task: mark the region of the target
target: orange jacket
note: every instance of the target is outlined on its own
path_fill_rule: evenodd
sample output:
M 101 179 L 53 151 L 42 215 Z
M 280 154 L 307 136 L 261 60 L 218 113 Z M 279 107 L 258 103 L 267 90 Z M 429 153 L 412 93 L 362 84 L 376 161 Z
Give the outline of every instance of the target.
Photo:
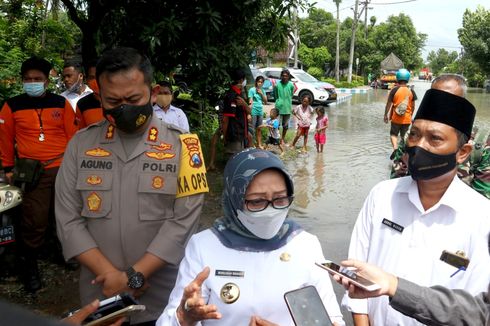
M 411 124 L 412 116 L 414 109 L 414 101 L 416 100 L 416 96 L 414 92 L 410 88 L 406 86 L 398 86 L 393 88 L 389 95 L 389 100 L 393 103 L 391 119 L 392 123 L 403 124 Z M 404 101 L 408 95 L 408 105 L 405 114 L 401 116 L 395 113 L 395 109 L 400 103 Z
M 87 126 L 102 120 L 105 119 L 101 106 L 100 101 L 96 97 L 94 93 L 92 93 L 87 95 L 80 99 L 77 103 L 77 108 L 82 114 L 85 126 Z
M 14 166 L 15 156 L 15 150 L 19 158 L 29 158 L 43 162 L 51 160 L 63 154 L 67 143 L 79 128 L 82 118 L 78 110 L 76 114 L 64 97 L 47 92 L 43 97 L 31 97 L 25 94 L 18 95 L 6 101 L 0 112 L 0 145 L 1 151 L 0 156 L 3 167 L 8 169 Z M 45 168 L 57 167 L 61 164 L 61 156 Z M 45 141 L 41 141 L 41 125 Z

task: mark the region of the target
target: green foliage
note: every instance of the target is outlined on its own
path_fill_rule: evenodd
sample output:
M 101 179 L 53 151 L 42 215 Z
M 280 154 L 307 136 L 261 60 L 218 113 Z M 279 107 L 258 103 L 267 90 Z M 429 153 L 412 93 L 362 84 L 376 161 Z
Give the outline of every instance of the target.
M 396 16 L 390 16 L 386 22 L 376 25 L 376 18 L 372 16 L 367 27 L 368 37 L 365 39 L 365 29 L 361 22 L 356 35 L 356 44 L 354 58 L 359 58 L 359 67 L 354 66 L 354 70 L 365 73 L 372 72 L 379 72 L 381 61 L 393 51 L 402 60 L 408 69 L 414 69 L 422 66 L 423 62 L 421 55 L 421 50 L 427 37 L 425 34 L 417 33 L 415 28 L 409 16 L 402 14 Z M 335 18 L 330 14 L 320 9 L 311 10 L 308 17 L 300 20 L 300 32 L 302 43 L 300 47 L 300 59 L 308 66 L 307 62 L 310 63 L 312 54 L 315 48 L 325 47 L 330 55 L 328 62 L 328 69 L 326 73 L 330 76 L 334 75 L 336 44 L 336 32 L 337 26 Z M 347 69 L 353 19 L 348 16 L 340 25 L 340 56 L 339 61 L 341 69 Z M 324 68 L 324 65 L 317 64 L 312 65 Z M 302 46 L 309 49 L 302 52 Z
M 322 46 L 314 48 L 308 48 L 305 44 L 301 44 L 299 48 L 298 56 L 299 58 L 307 68 L 312 67 L 319 67 L 323 73 L 323 68 L 328 61 L 331 60 L 331 56 L 327 48 Z M 322 73 L 320 76 L 324 74 Z
M 309 68 L 308 68 L 307 72 L 311 75 L 318 79 L 322 78 L 324 75 L 323 69 L 316 67 L 311 67 Z
M 473 61 L 479 65 L 484 74 L 490 74 L 490 11 L 485 9 L 483 6 L 478 6 L 476 10 L 473 13 L 471 10 L 467 9 L 463 15 L 463 21 L 462 28 L 458 30 L 459 41 L 462 44 L 467 55 L 471 57 Z
M 52 19 L 43 6 L 43 2 L 30 0 L 28 1 L 16 1 L 2 2 L 0 6 L 0 103 L 8 98 L 23 92 L 19 74 L 21 65 L 24 60 L 33 55 L 37 55 L 45 58 L 52 63 L 59 69 L 63 64 L 63 57 L 69 55 L 79 39 L 79 31 L 63 12 L 58 19 Z
M 459 54 L 455 51 L 449 52 L 446 49 L 442 48 L 437 50 L 437 52 L 433 51 L 429 52 L 427 59 L 429 61 L 429 65 L 433 73 L 437 75 L 442 72 L 448 72 L 448 66 L 456 60 Z

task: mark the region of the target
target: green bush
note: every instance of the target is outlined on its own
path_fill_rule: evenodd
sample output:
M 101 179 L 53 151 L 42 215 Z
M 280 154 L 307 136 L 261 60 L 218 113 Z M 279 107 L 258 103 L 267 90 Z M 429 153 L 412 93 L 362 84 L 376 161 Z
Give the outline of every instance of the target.
M 308 68 L 307 72 L 311 75 L 318 79 L 321 79 L 323 77 L 323 73 L 324 74 L 322 69 L 317 67 L 311 67 L 309 68 Z

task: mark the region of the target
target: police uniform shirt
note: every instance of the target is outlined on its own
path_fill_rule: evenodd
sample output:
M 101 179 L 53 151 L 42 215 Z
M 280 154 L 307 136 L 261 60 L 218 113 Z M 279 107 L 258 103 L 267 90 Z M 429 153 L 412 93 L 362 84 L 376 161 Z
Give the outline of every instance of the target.
M 420 201 L 417 184 L 410 176 L 381 182 L 373 188 L 368 196 L 360 213 L 353 231 L 349 251 L 349 257 L 377 265 L 388 272 L 423 286 L 441 285 L 453 289 L 463 289 L 474 295 L 486 290 L 490 280 L 490 259 L 488 254 L 487 239 L 490 229 L 490 202 L 482 196 L 455 177 L 443 196 L 437 204 L 425 211 Z M 420 325 L 417 321 L 401 314 L 390 307 L 386 296 L 363 300 L 349 299 L 346 294 L 343 301 L 352 312 L 364 314 L 368 313 L 372 325 Z M 439 260 L 443 249 L 452 252 L 463 251 L 470 261 L 466 272 Z
M 208 191 L 197 137 L 152 117 L 151 121 L 136 147 L 127 154 L 116 129 L 105 120 L 94 124 L 76 134 L 68 146 L 56 182 L 56 197 L 55 204 L 58 236 L 62 244 L 65 258 L 70 259 L 92 248 L 98 248 L 117 269 L 124 271 L 137 262 L 147 251 L 168 263 L 163 268 L 155 272 L 147 281 L 151 285 L 139 299 L 147 310 L 132 317 L 132 322 L 154 320 L 161 314 L 174 284 L 178 266 L 183 255 L 186 242 L 196 229 L 203 201 L 203 192 Z M 82 266 L 80 278 L 80 293 L 83 305 L 96 298 L 102 298 L 101 287 L 89 284 L 95 277 L 86 267 Z
M 283 297 L 285 292 L 309 285 L 316 287 L 331 319 L 341 325 L 345 325 L 327 272 L 314 264 L 325 260 L 317 237 L 303 231 L 284 246 L 276 250 L 265 252 L 246 252 L 224 247 L 214 233 L 209 229 L 192 236 L 186 248 L 185 256 L 179 268 L 179 273 L 175 287 L 172 291 L 168 305 L 163 313 L 157 321 L 157 326 L 179 325 L 176 315 L 176 309 L 180 304 L 184 288 L 189 284 L 204 267 L 209 266 L 211 270 L 209 277 L 203 282 L 202 293 L 205 303 L 216 305 L 218 310 L 222 315 L 221 320 L 202 320 L 200 325 L 248 325 L 251 317 L 255 315 L 282 326 L 294 325 Z

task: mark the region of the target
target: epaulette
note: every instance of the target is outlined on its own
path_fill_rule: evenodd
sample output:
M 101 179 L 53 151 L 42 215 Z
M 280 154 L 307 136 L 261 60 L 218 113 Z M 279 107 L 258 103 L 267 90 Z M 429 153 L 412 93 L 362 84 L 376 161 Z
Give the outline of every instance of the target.
M 163 121 L 162 120 L 162 125 L 166 125 L 168 129 L 177 131 L 178 132 L 181 134 L 185 134 L 190 133 L 190 132 L 179 127 L 173 124 L 169 124 Z

